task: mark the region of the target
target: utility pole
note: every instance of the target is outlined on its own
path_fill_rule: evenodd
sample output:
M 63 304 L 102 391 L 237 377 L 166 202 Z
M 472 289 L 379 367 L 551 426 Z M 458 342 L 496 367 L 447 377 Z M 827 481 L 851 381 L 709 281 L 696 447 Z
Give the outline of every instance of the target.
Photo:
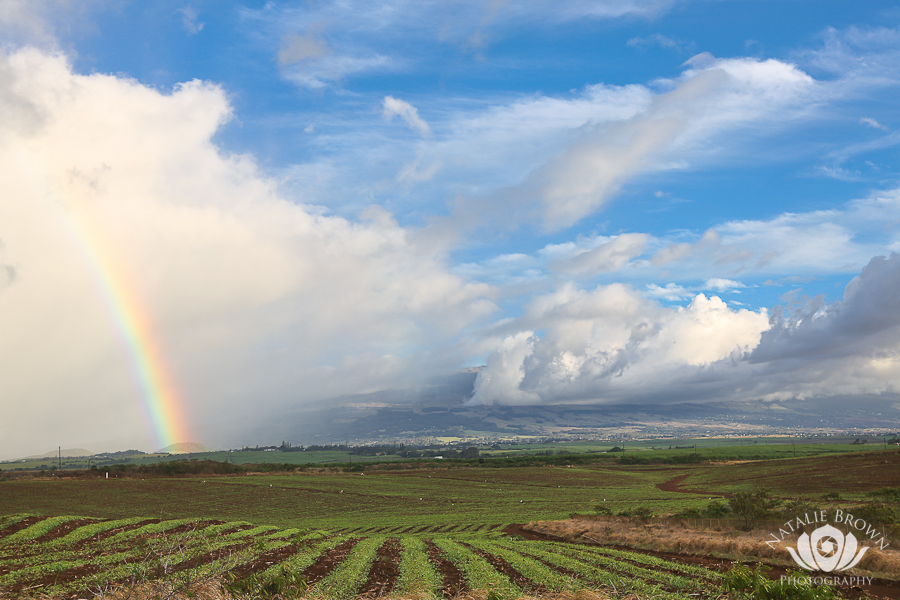
M 61 471 L 61 446 L 59 446 L 58 449 L 58 462 L 59 468 Z

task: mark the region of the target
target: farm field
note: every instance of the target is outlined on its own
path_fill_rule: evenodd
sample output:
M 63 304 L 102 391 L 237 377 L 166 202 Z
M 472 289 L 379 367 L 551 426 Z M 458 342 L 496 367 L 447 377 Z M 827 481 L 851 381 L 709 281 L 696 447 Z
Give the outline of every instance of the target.
M 579 544 L 509 537 L 510 525 L 568 519 L 573 513 L 590 514 L 602 508 L 615 514 L 642 509 L 658 516 L 706 507 L 712 499 L 743 491 L 767 489 L 777 498 L 821 502 L 823 495 L 838 492 L 843 503 L 871 502 L 875 490 L 900 487 L 900 450 L 886 450 L 747 462 L 637 465 L 599 463 L 498 468 L 457 463 L 408 465 L 405 470 L 370 463 L 362 472 L 329 471 L 231 475 L 163 477 L 90 471 L 0 479 L 0 516 L 0 543 L 0 588 L 18 594 L 34 588 L 63 596 L 135 577 L 156 585 L 184 585 L 213 580 L 227 583 L 236 594 L 294 585 L 325 598 L 351 598 L 361 593 L 417 594 L 423 598 L 483 589 L 496 590 L 495 598 L 589 589 L 609 597 L 714 598 L 721 594 L 720 573 L 665 560 L 644 554 L 621 556 Z
M 358 473 L 251 475 L 228 477 L 138 478 L 96 478 L 71 480 L 56 478 L 0 482 L 0 514 L 27 512 L 52 515 L 81 514 L 105 518 L 121 518 L 147 513 L 147 507 L 154 507 L 151 515 L 160 518 L 206 517 L 224 520 L 241 520 L 284 527 L 340 528 L 362 523 L 374 525 L 497 524 L 564 518 L 604 501 L 618 506 L 671 504 L 674 496 L 687 507 L 699 502 L 695 494 L 671 494 L 655 487 L 673 476 L 690 471 L 653 468 L 557 467 L 525 467 L 513 469 L 426 469 L 407 472 L 369 470 L 363 475 Z
M 886 487 L 900 487 L 900 451 L 892 450 L 803 458 L 736 463 L 675 465 L 587 465 L 505 468 L 451 467 L 385 471 L 374 465 L 361 472 L 303 473 L 210 477 L 104 477 L 103 471 L 73 479 L 57 476 L 0 481 L 0 514 L 31 513 L 50 515 L 79 514 L 102 518 L 123 518 L 141 514 L 165 519 L 203 516 L 227 521 L 241 520 L 284 527 L 342 528 L 359 523 L 382 526 L 452 524 L 498 524 L 561 519 L 604 503 L 615 513 L 644 506 L 656 514 L 677 512 L 705 505 L 710 498 L 740 491 L 765 488 L 780 496 L 815 499 L 828 492 L 839 492 L 846 500 L 866 500 L 869 492 Z M 678 478 L 677 490 L 659 489 L 665 482 Z
M 457 595 L 473 590 L 488 590 L 499 600 L 516 598 L 523 595 L 597 589 L 621 597 L 632 594 L 663 599 L 714 598 L 720 594 L 722 574 L 700 567 L 683 565 L 640 554 L 592 548 L 572 544 L 514 539 L 496 532 L 451 535 L 421 531 L 417 534 L 342 535 L 327 531 L 253 526 L 245 522 L 225 522 L 197 519 L 155 520 L 131 519 L 104 521 L 72 516 L 42 518 L 17 515 L 0 519 L 0 586 L 13 596 L 37 589 L 53 597 L 79 596 L 107 589 L 111 585 L 140 581 L 161 593 L 198 593 L 213 580 L 224 583 L 226 591 L 254 596 L 290 590 L 314 597 L 347 599 L 363 595 L 393 595 L 424 598 Z

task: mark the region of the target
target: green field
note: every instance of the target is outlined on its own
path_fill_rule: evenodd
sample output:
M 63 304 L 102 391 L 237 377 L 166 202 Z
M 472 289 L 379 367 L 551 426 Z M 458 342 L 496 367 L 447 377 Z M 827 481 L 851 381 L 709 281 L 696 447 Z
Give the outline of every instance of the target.
M 573 512 L 583 511 L 603 500 L 619 505 L 668 503 L 672 494 L 657 490 L 655 485 L 683 471 L 587 467 L 526 467 L 515 469 L 439 469 L 408 472 L 370 471 L 364 475 L 347 473 L 175 478 L 62 480 L 24 480 L 0 482 L 0 513 L 81 514 L 107 518 L 119 518 L 141 514 L 165 518 L 201 516 L 225 520 L 244 520 L 287 527 L 346 527 L 358 523 L 408 525 L 477 523 L 498 524 L 567 517 Z M 681 503 L 692 506 L 698 502 L 694 495 L 684 494 Z

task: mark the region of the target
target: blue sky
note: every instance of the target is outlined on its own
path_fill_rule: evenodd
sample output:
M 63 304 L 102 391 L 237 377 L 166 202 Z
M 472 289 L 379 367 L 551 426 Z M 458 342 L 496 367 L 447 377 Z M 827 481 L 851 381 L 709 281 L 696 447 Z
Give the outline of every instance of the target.
M 678 0 L 381 2 L 7 1 L 0 9 L 4 67 L 0 71 L 9 158 L 29 163 L 33 176 L 55 190 L 58 206 L 8 195 L 3 201 L 0 311 L 16 323 L 60 322 L 54 344 L 21 330 L 30 351 L 9 353 L 31 374 L 38 364 L 54 377 L 22 376 L 4 391 L 32 398 L 25 422 L 60 403 L 60 390 L 79 390 L 62 415 L 103 413 L 131 424 L 121 440 L 147 438 L 134 407 L 134 385 L 114 327 L 105 324 L 87 268 L 74 264 L 52 228 L 79 225 L 101 237 L 137 276 L 135 292 L 147 306 L 193 415 L 215 408 L 226 418 L 243 415 L 249 396 L 268 414 L 349 394 L 414 387 L 428 376 L 486 363 L 471 402 L 513 404 L 814 397 L 833 393 L 892 393 L 900 372 L 900 340 L 889 315 L 897 303 L 900 200 L 898 186 L 900 11 L 891 2 Z M 827 361 L 808 352 L 817 335 L 845 340 Z M 856 309 L 880 325 L 852 335 L 842 328 Z M 64 311 L 34 302 L 48 293 L 77 299 Z M 85 322 L 96 325 L 91 349 L 74 359 Z M 796 360 L 773 363 L 762 358 L 789 346 Z

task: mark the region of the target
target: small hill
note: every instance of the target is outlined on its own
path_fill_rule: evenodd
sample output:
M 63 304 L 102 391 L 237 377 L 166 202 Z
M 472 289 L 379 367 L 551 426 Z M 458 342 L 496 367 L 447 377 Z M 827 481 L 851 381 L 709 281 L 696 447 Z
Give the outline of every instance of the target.
M 61 456 L 65 458 L 68 457 L 79 457 L 92 456 L 94 453 L 88 450 L 80 448 L 73 449 L 61 449 Z M 44 454 L 25 457 L 28 459 L 55 458 L 59 455 L 59 450 L 54 450 Z
M 203 444 L 194 442 L 180 442 L 169 445 L 157 451 L 160 453 L 165 453 L 176 454 L 189 453 L 210 452 L 211 450 Z

